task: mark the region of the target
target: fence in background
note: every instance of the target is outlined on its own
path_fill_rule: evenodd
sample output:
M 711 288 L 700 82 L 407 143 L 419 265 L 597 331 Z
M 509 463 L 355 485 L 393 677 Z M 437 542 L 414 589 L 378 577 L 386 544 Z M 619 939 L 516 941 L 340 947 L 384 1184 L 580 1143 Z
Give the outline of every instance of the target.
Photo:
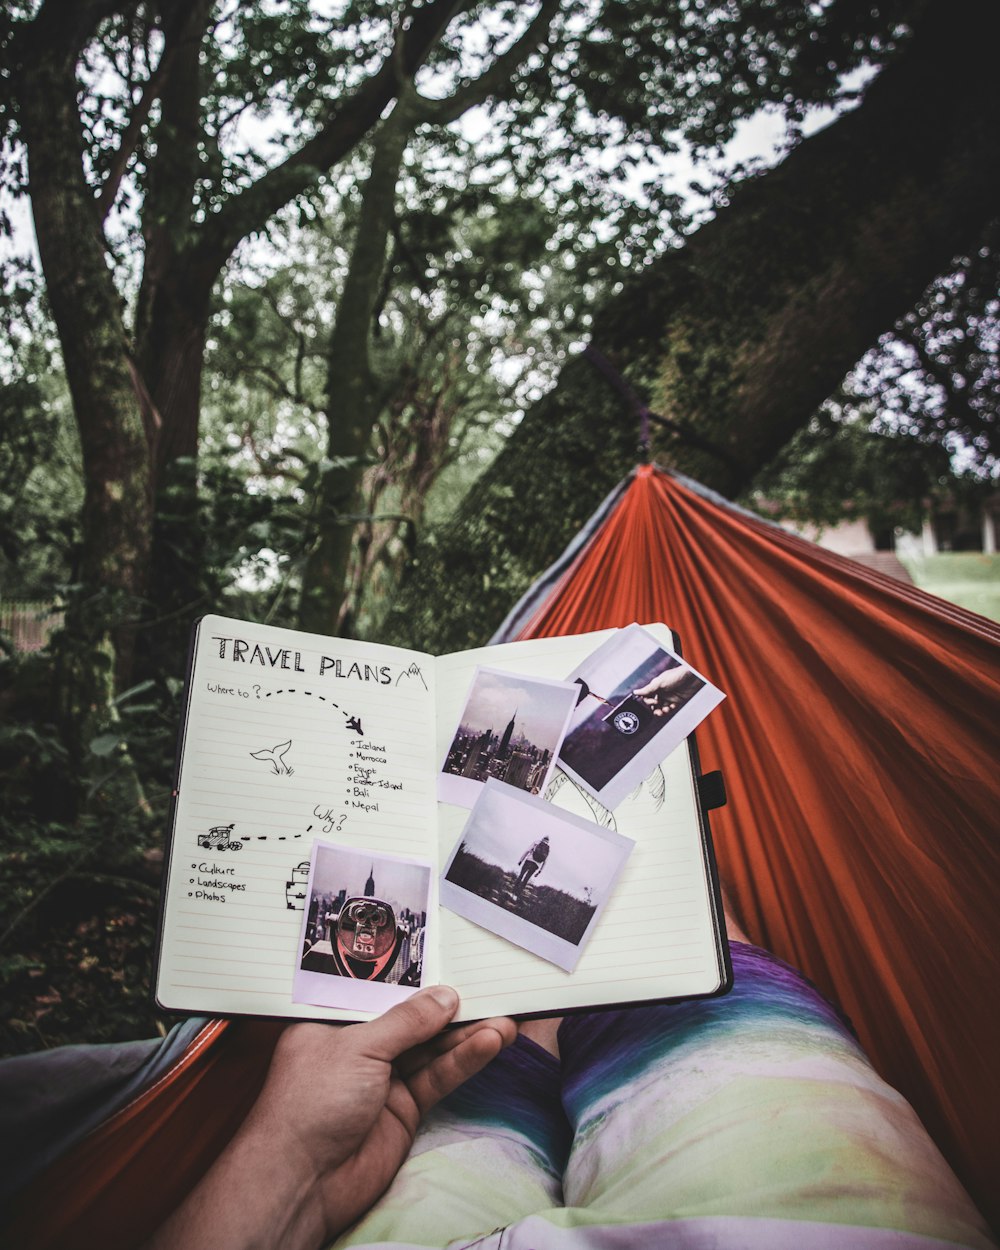
M 11 640 L 15 650 L 25 652 L 38 651 L 46 646 L 52 633 L 61 626 L 64 613 L 51 602 L 26 602 L 0 601 L 0 633 Z

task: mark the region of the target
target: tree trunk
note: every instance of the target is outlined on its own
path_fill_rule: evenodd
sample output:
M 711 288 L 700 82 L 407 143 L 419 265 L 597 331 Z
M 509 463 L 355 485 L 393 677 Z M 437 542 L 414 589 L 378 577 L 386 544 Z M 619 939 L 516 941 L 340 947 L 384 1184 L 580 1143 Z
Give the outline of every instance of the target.
M 935 0 L 927 8 L 909 48 L 873 83 L 860 106 L 799 146 L 779 167 L 738 188 L 732 202 L 677 250 L 658 261 L 595 316 L 593 342 L 621 371 L 645 382 L 657 413 L 695 432 L 696 442 L 669 431 L 657 434 L 653 447 L 660 458 L 726 494 L 736 494 L 813 413 L 855 363 L 993 216 L 1000 154 L 1000 80 L 992 64 L 999 15 L 968 0 Z M 564 369 L 556 389 L 532 408 L 452 523 L 426 536 L 417 549 L 412 575 L 386 623 L 387 640 L 443 651 L 481 642 L 496 628 L 524 588 L 564 548 L 580 524 L 630 466 L 636 417 L 586 360 L 574 360 Z
M 136 320 L 136 352 L 149 395 L 150 418 L 156 429 L 154 467 L 157 507 L 152 556 L 151 617 L 142 633 L 142 674 L 148 676 L 181 668 L 191 619 L 214 604 L 219 591 L 204 560 L 205 543 L 197 491 L 197 460 L 203 356 L 214 284 L 240 240 L 263 228 L 272 215 L 311 186 L 363 140 L 397 92 L 398 76 L 410 77 L 424 61 L 459 6 L 451 0 L 431 0 L 410 18 L 400 50 L 332 112 L 325 125 L 285 160 L 195 224 L 192 219 L 195 187 L 200 172 L 198 145 L 202 142 L 200 49 L 208 28 L 211 0 L 172 0 L 173 6 L 189 12 L 162 97 L 160 131 L 143 217 L 147 250 Z M 351 439 L 345 435 L 343 455 L 353 455 Z
M 148 677 L 176 670 L 186 647 L 191 619 L 213 606 L 213 589 L 206 580 L 204 535 L 198 497 L 197 456 L 202 368 L 212 292 L 219 266 L 194 263 L 191 253 L 191 207 L 200 171 L 202 71 L 201 55 L 209 24 L 210 0 L 172 0 L 175 21 L 184 14 L 161 96 L 155 160 L 151 165 L 143 213 L 145 254 L 135 322 L 135 354 L 145 388 L 147 423 L 152 432 L 152 476 L 155 504 L 150 581 L 151 608 L 141 634 L 137 676 Z
M 85 478 L 79 594 L 72 596 L 61 652 L 60 712 L 78 759 L 94 730 L 108 719 L 115 680 L 126 681 L 130 666 L 136 616 L 144 591 L 150 539 L 149 449 L 130 369 L 119 296 L 106 262 L 96 204 L 84 177 L 83 144 L 76 99 L 75 61 L 40 33 L 18 81 L 21 123 L 29 162 L 29 187 L 39 252 L 80 434 Z
M 401 91 L 400 100 L 376 136 L 371 169 L 362 197 L 359 224 L 327 354 L 327 389 L 328 457 L 332 465 L 322 476 L 319 488 L 317 537 L 304 571 L 299 613 L 300 628 L 333 636 L 339 632 L 355 527 L 363 505 L 363 477 L 378 411 L 378 386 L 372 373 L 370 348 L 372 325 L 395 207 L 395 191 L 402 159 L 412 127 L 406 92 Z

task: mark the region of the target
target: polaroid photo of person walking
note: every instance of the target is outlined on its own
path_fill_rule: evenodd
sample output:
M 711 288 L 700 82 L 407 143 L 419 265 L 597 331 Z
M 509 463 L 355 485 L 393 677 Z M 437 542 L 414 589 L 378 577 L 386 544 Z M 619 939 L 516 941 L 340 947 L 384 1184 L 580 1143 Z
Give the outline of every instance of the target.
M 634 844 L 632 840 L 554 807 L 546 801 L 490 778 L 485 784 L 443 872 L 440 887 L 441 905 L 570 972 L 576 967 Z
M 557 762 L 560 768 L 610 810 L 617 806 L 725 697 L 721 691 L 641 626 L 634 624 L 618 631 L 567 678 L 581 689 Z

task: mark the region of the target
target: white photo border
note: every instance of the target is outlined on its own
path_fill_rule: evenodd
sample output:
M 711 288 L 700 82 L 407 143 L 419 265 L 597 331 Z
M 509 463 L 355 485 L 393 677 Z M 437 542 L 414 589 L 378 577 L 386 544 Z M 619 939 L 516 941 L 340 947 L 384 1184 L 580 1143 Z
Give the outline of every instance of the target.
M 530 675 L 483 665 L 477 665 L 455 724 L 447 739 L 448 745 L 439 765 L 437 777 L 437 796 L 439 801 L 471 809 L 479 798 L 485 783 L 442 771 L 473 693 L 482 674 L 503 679 L 511 684 L 531 685 L 550 688 L 565 695 L 568 707 L 560 730 L 552 746 L 552 758 L 541 784 L 540 793 L 544 793 L 554 771 L 559 752 L 579 696 L 579 688 L 569 681 Z
M 558 768 L 610 810 L 614 810 L 666 757 L 679 747 L 709 713 L 725 699 L 726 695 L 668 645 L 658 639 L 644 627 L 634 623 L 619 630 L 602 644 L 570 674 L 567 680 L 586 679 L 587 673 L 628 646 L 640 635 L 647 641 L 650 651 L 660 651 L 675 660 L 679 666 L 698 677 L 704 684 L 622 768 L 602 788 L 597 788 L 559 757 L 556 761 Z
M 559 808 L 545 800 L 494 779 L 488 779 L 481 787 L 482 792 L 444 866 L 439 877 L 439 898 L 442 906 L 500 937 L 561 968 L 568 973 L 573 972 L 597 926 L 635 844 L 633 840 Z M 587 837 L 610 845 L 618 851 L 618 863 L 605 883 L 594 913 L 578 943 L 568 941 L 449 881 L 447 876 L 471 824 L 483 818 L 496 803 L 529 808 L 527 813 L 513 812 L 522 825 L 542 832 L 545 826 L 571 826 Z
M 296 948 L 292 995 L 292 1002 L 313 1006 L 325 1006 L 372 1013 L 380 1013 L 407 999 L 426 983 L 427 960 L 426 953 L 436 929 L 434 921 L 434 865 L 428 860 L 316 839 L 312 846 L 305 905 Z M 424 934 L 424 952 L 421 963 L 421 986 L 410 986 L 364 981 L 322 972 L 305 971 L 301 968 L 317 861 L 321 853 L 330 851 L 371 858 L 376 865 L 381 860 L 410 865 L 427 870 L 426 923 Z

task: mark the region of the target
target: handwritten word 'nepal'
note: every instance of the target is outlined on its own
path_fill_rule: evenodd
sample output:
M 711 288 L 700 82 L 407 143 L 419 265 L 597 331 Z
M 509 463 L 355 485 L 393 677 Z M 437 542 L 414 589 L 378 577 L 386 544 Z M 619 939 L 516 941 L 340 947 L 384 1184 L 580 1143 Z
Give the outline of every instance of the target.
M 212 640 L 219 642 L 219 658 L 223 660 L 305 673 L 301 652 L 285 648 L 273 648 L 234 637 L 212 636 Z M 391 666 L 363 664 L 353 661 L 348 664 L 342 658 L 325 656 L 320 656 L 318 676 L 323 677 L 329 672 L 337 678 L 355 678 L 362 681 L 374 681 L 380 684 L 392 684 Z

